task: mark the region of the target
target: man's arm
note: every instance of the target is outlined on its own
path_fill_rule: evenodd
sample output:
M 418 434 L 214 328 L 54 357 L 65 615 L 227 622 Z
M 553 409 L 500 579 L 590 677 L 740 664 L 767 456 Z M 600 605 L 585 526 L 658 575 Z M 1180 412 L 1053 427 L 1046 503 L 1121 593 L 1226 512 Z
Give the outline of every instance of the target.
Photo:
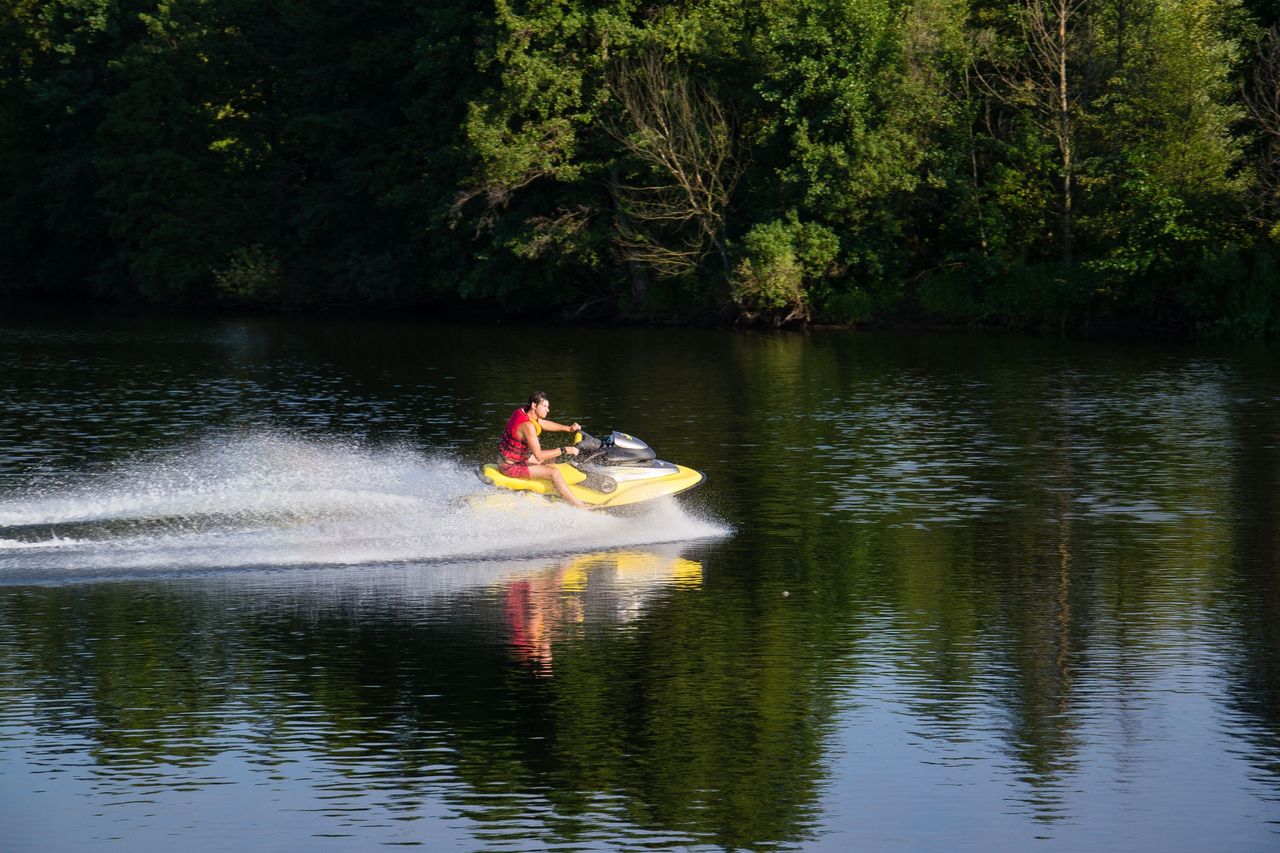
M 532 423 L 527 422 L 521 424 L 520 428 L 529 447 L 534 461 L 540 464 L 562 456 L 577 455 L 578 449 L 574 447 L 542 449 L 536 431 Z M 542 420 L 544 431 L 547 427 L 548 421 Z
M 576 432 L 581 430 L 581 426 L 576 422 L 568 426 L 553 422 L 546 419 L 542 419 L 541 424 L 544 430 L 548 431 L 565 432 Z

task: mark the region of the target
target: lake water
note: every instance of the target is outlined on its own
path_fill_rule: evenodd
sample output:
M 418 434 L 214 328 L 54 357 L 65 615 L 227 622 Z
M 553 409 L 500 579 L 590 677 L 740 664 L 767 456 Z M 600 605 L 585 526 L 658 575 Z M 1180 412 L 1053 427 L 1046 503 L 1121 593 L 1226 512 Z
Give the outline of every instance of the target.
M 0 316 L 0 821 L 4 851 L 359 851 L 406 845 L 438 850 L 1274 851 L 1280 849 L 1280 358 L 1275 350 L 930 335 L 745 333 L 289 319 L 60 317 L 9 312 Z M 552 396 L 551 419 L 638 434 L 664 457 L 707 473 L 700 490 L 626 515 L 589 514 L 531 497 L 493 504 L 474 475 L 510 410 L 539 387 Z

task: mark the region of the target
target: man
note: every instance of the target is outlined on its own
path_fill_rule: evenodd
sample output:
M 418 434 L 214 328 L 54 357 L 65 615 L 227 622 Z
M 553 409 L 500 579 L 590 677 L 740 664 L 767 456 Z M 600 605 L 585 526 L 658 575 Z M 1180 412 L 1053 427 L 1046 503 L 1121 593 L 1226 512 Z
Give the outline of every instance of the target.
M 516 409 L 509 418 L 499 441 L 500 464 L 499 471 L 506 476 L 523 479 L 532 478 L 549 479 L 565 501 L 578 508 L 585 506 L 570 490 L 559 470 L 553 464 L 542 464 L 552 459 L 578 455 L 578 448 L 573 446 L 548 449 L 542 449 L 538 438 L 542 431 L 575 432 L 582 429 L 577 422 L 567 426 L 546 420 L 550 405 L 546 393 L 539 391 L 531 395 L 526 407 Z

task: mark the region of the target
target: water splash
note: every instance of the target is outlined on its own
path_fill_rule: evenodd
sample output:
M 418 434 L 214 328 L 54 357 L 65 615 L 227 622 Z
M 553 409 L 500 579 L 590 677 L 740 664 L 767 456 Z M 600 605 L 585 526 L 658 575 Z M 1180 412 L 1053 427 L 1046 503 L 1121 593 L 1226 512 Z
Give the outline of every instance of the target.
M 680 541 L 726 535 L 725 525 L 693 515 L 674 501 L 660 501 L 626 517 L 577 510 L 533 495 L 496 493 L 480 483 L 467 464 L 402 448 L 378 449 L 271 434 L 259 434 L 203 443 L 148 462 L 122 466 L 84 486 L 51 490 L 35 484 L 0 500 L 0 582 L 11 582 L 239 568 L 525 557 Z

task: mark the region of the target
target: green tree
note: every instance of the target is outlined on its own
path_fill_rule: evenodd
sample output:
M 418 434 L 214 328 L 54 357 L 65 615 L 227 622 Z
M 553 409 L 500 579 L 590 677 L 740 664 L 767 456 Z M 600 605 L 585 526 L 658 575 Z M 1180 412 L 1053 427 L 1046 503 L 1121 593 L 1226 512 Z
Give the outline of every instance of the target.
M 902 250 L 911 212 L 910 196 L 924 181 L 935 133 L 946 124 L 944 93 L 935 84 L 935 73 L 947 63 L 957 7 L 945 3 L 868 0 L 838 4 L 812 1 L 764 4 L 752 28 L 748 55 L 755 57 L 754 88 L 760 99 L 749 123 L 758 164 L 752 175 L 751 207 L 766 214 L 761 220 L 812 222 L 830 231 L 842 248 L 836 265 L 811 265 L 805 278 L 804 299 L 822 315 L 855 319 L 870 304 L 869 297 L 895 299 L 911 263 Z M 842 272 L 838 282 L 823 273 Z M 931 28 L 938 37 L 923 38 Z
M 113 87 L 106 67 L 131 37 L 128 14 L 134 3 L 109 0 L 18 0 L 0 7 L 0 173 L 6 190 L 0 198 L 0 269 L 4 270 L 2 286 L 6 291 L 89 296 L 93 277 L 111 247 L 106 218 L 95 198 L 100 181 L 95 162 L 95 133 Z
M 135 292 L 147 300 L 182 301 L 204 298 L 211 270 L 225 250 L 224 230 L 230 223 L 219 198 L 225 180 L 216 143 L 216 121 L 227 90 L 234 85 L 222 63 L 209 62 L 218 23 L 207 5 L 189 0 L 167 0 L 130 16 L 129 25 L 138 27 L 133 39 L 107 65 L 112 94 L 106 99 L 101 123 L 95 128 L 93 161 L 101 182 L 94 194 L 108 220 L 115 251 L 102 262 L 99 274 L 109 278 L 115 292 Z
M 1089 127 L 1092 163 L 1088 186 L 1091 265 L 1120 279 L 1148 277 L 1182 269 L 1215 253 L 1236 237 L 1239 205 L 1245 186 L 1241 171 L 1242 142 L 1236 129 L 1244 115 L 1229 74 L 1238 46 L 1223 34 L 1223 23 L 1236 7 L 1234 3 L 1204 0 L 1158 0 L 1147 5 L 1122 28 L 1119 14 L 1099 16 L 1097 40 L 1114 59 Z

